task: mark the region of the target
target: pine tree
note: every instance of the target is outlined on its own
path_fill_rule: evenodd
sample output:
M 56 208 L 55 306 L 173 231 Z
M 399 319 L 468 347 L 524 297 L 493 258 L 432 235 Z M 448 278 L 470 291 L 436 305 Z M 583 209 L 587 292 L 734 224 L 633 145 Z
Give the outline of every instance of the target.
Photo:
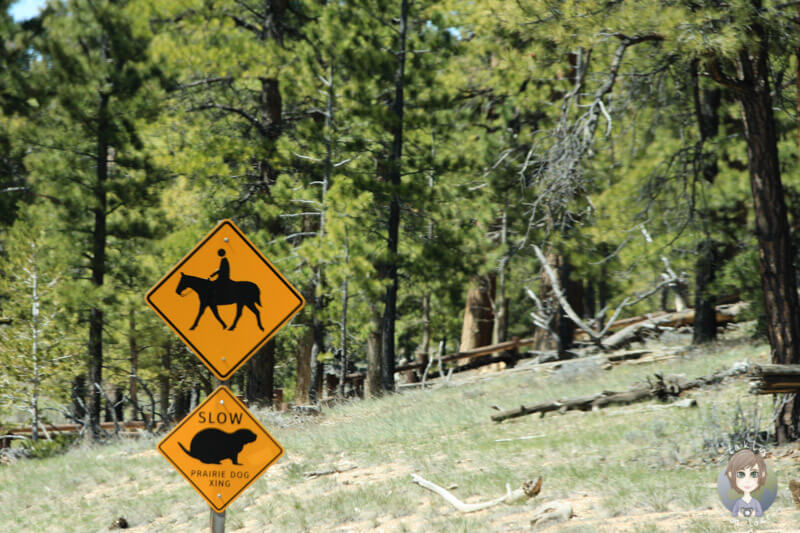
M 69 315 L 63 300 L 63 287 L 67 279 L 67 269 L 63 262 L 63 256 L 54 226 L 55 216 L 48 206 L 36 204 L 28 206 L 3 238 L 3 256 L 0 265 L 0 308 L 9 321 L 8 325 L 0 328 L 0 363 L 3 367 L 3 392 L 0 401 L 7 410 L 21 410 L 29 415 L 33 441 L 38 440 L 44 402 L 63 398 L 61 393 L 66 370 L 76 358 L 77 344 L 73 334 L 74 321 Z
M 159 74 L 146 56 L 151 34 L 146 22 L 137 17 L 137 2 L 76 0 L 52 5 L 42 22 L 45 31 L 33 44 L 40 57 L 31 70 L 38 112 L 31 117 L 31 126 L 24 139 L 34 150 L 26 159 L 36 192 L 52 199 L 64 215 L 57 225 L 70 237 L 64 243 L 75 251 L 72 260 L 81 273 L 76 281 L 75 299 L 83 306 L 88 326 L 88 352 L 89 422 L 92 430 L 86 432 L 89 439 L 97 436 L 100 419 L 104 356 L 103 338 L 109 304 L 118 288 L 108 283 L 107 274 L 115 268 L 109 257 L 109 242 L 116 241 L 118 247 L 141 226 L 127 224 L 131 214 L 156 199 L 154 185 L 161 177 L 150 164 L 140 132 L 141 124 L 154 118 L 158 108 Z

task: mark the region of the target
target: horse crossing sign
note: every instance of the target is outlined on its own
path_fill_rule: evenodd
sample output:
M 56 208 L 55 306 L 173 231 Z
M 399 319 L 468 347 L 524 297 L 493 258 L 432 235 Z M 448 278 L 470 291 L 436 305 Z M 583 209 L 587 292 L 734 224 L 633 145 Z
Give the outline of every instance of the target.
M 146 302 L 179 336 L 187 345 L 219 379 L 225 381 L 278 332 L 305 304 L 302 296 L 255 247 L 231 220 L 223 220 L 146 294 Z

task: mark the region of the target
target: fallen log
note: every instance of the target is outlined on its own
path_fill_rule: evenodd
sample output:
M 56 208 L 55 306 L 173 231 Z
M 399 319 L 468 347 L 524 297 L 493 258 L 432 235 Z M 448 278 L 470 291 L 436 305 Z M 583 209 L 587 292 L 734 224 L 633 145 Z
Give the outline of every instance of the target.
M 55 433 L 71 433 L 80 431 L 82 426 L 78 424 L 62 424 L 56 425 L 47 423 L 42 425 L 48 430 Z M 145 421 L 129 421 L 122 423 L 118 423 L 122 429 L 145 429 Z M 10 428 L 6 430 L 8 434 L 15 435 L 26 435 L 32 433 L 32 429 L 29 425 L 28 427 Z M 98 425 L 103 429 L 114 429 L 114 422 L 103 422 Z
M 630 351 L 613 354 L 609 354 L 606 358 L 607 362 L 612 364 L 619 363 L 626 361 L 635 360 L 639 359 L 644 356 L 653 353 L 649 350 L 639 350 L 637 351 Z
M 505 420 L 538 413 L 543 417 L 547 412 L 557 411 L 563 413 L 572 410 L 586 411 L 603 408 L 612 405 L 624 405 L 654 399 L 666 401 L 676 398 L 685 391 L 722 382 L 724 379 L 744 374 L 748 371 L 749 366 L 745 363 L 738 363 L 730 369 L 719 371 L 709 376 L 702 376 L 691 380 L 679 375 L 664 375 L 657 373 L 647 379 L 648 383 L 635 386 L 629 390 L 620 392 L 606 391 L 586 396 L 563 400 L 552 400 L 529 406 L 522 405 L 518 408 L 505 411 L 491 416 L 492 421 L 501 422 Z
M 608 326 L 607 331 L 617 331 L 625 327 L 645 322 L 668 315 L 673 315 L 687 311 L 693 311 L 693 309 L 686 309 L 679 312 L 658 311 L 637 316 L 617 320 Z M 736 299 L 726 298 L 716 307 L 717 313 L 717 320 L 719 324 L 730 322 L 730 314 L 737 314 L 747 304 Z M 580 330 L 575 332 L 575 338 L 579 340 L 584 340 L 589 337 L 584 331 Z M 672 326 L 681 325 L 688 325 L 693 323 L 693 313 L 692 318 L 688 323 L 684 319 Z
M 465 359 L 475 358 L 499 352 L 516 352 L 520 347 L 532 345 L 536 342 L 533 337 L 521 339 L 515 338 L 511 340 L 496 344 L 484 346 L 462 352 L 457 352 L 442 356 L 441 362 L 444 363 Z M 397 366 L 394 371 L 398 373 L 410 370 L 423 369 L 425 365 L 417 362 Z M 347 374 L 346 379 L 359 379 L 365 376 L 365 372 L 356 372 Z M 496 359 L 487 360 L 484 364 L 490 364 L 507 359 L 500 357 Z
M 671 328 L 691 325 L 694 321 L 695 313 L 694 309 L 687 309 L 682 311 L 648 316 L 619 330 L 604 340 L 603 345 L 608 349 L 616 349 L 621 348 L 637 340 L 641 340 L 647 331 L 657 332 L 662 328 Z M 720 305 L 716 309 L 716 319 L 718 325 L 734 322 L 741 313 L 747 306 L 747 302 L 739 302 L 735 304 Z
M 9 447 L 12 439 L 28 439 L 32 432 L 32 428 L 28 426 L 20 428 L 0 428 L 0 449 Z M 46 432 L 57 433 L 63 435 L 75 435 L 80 433 L 82 425 L 76 424 L 62 424 L 58 425 L 50 424 L 42 424 L 40 427 Z M 138 434 L 139 430 L 146 430 L 146 423 L 142 421 L 130 421 L 119 424 L 122 430 L 122 434 L 129 436 L 134 436 Z M 114 422 L 103 422 L 99 426 L 105 430 L 114 429 Z M 160 429 L 163 424 L 159 423 L 156 426 L 156 431 Z
M 772 364 L 768 365 L 753 365 L 750 372 L 751 377 L 750 386 L 750 392 L 754 394 L 762 394 L 795 393 L 800 392 L 800 365 L 779 365 Z
M 620 319 L 617 320 L 608 326 L 608 331 L 615 331 L 627 326 L 648 320 L 650 319 L 668 314 L 668 311 L 659 311 L 653 313 Z M 579 339 L 583 339 L 587 337 L 586 332 L 580 331 L 575 333 L 575 338 Z

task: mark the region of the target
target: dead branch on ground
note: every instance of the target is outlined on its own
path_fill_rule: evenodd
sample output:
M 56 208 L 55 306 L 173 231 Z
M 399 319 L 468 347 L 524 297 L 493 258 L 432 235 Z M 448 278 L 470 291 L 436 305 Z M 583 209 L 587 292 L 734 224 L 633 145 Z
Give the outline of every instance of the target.
M 342 467 L 336 467 L 328 469 L 316 471 L 310 471 L 303 474 L 305 478 L 314 478 L 332 474 L 336 474 L 345 472 L 359 468 L 355 465 L 349 465 Z
M 413 482 L 439 495 L 452 505 L 459 511 L 463 513 L 470 513 L 486 509 L 507 501 L 513 501 L 523 497 L 532 498 L 539 494 L 542 484 L 542 479 L 540 476 L 535 482 L 531 480 L 524 483 L 521 488 L 512 491 L 509 485 L 506 485 L 506 494 L 493 500 L 477 503 L 464 503 L 450 492 L 446 489 L 427 480 L 416 474 L 411 473 L 412 481 Z

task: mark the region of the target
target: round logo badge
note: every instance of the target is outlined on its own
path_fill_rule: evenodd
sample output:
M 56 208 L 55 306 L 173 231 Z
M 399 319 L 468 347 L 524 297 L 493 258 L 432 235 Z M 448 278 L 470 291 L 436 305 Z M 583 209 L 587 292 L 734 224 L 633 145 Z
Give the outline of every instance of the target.
M 761 517 L 777 498 L 777 477 L 774 471 L 767 466 L 762 456 L 749 449 L 743 449 L 736 452 L 730 459 L 725 469 L 719 474 L 717 482 L 718 492 L 722 503 L 731 513 L 733 517 Z

